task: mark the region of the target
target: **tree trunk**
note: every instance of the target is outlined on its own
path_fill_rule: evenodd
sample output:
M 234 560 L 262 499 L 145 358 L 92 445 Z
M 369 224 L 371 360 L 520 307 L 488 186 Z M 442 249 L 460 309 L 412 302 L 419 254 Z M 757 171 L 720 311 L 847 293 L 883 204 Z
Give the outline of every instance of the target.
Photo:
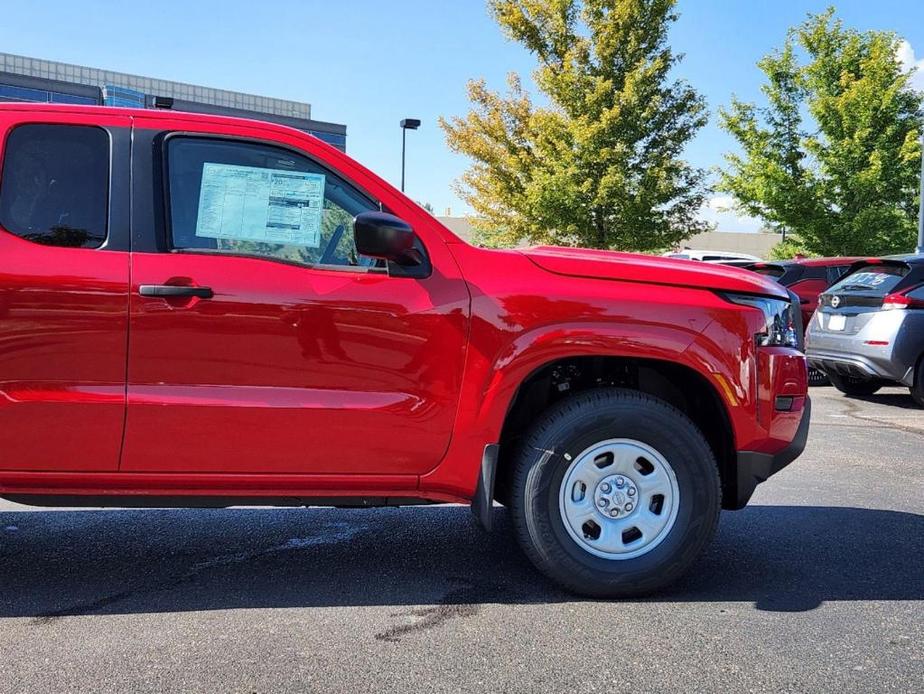
M 599 249 L 606 249 L 606 228 L 603 216 L 599 211 L 596 211 L 594 215 L 595 221 L 597 241 L 595 246 Z

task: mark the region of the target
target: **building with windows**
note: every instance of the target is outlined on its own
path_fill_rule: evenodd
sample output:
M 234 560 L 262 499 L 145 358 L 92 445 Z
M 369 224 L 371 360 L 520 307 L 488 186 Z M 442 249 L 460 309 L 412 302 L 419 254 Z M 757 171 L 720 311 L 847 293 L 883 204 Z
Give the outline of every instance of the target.
M 100 105 L 140 108 L 159 108 L 260 119 L 296 128 L 310 133 L 341 150 L 346 151 L 346 125 L 312 120 L 310 104 L 171 81 L 9 54 L 0 53 L 0 102 L 39 102 Z

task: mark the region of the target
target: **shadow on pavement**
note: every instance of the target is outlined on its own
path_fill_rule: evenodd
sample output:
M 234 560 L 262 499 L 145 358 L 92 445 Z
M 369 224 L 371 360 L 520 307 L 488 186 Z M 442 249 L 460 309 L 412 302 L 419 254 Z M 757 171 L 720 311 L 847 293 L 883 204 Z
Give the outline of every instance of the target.
M 534 571 L 512 540 L 506 510 L 495 509 L 497 529 L 489 536 L 476 528 L 466 507 L 432 507 L 376 510 L 290 509 L 0 512 L 0 618 L 31 617 L 40 623 L 71 615 L 148 613 L 226 609 L 385 605 L 436 605 L 419 611 L 425 621 L 462 616 L 484 603 L 533 604 L 575 600 Z M 755 506 L 740 512 L 723 514 L 716 540 L 683 581 L 650 602 L 743 601 L 771 611 L 808 611 L 829 600 L 924 600 L 924 516 L 901 512 L 833 507 Z
M 879 393 L 869 396 L 853 396 L 854 399 L 869 403 L 896 407 L 901 409 L 918 410 L 922 409 L 913 399 L 910 392 L 906 391 L 902 393 Z

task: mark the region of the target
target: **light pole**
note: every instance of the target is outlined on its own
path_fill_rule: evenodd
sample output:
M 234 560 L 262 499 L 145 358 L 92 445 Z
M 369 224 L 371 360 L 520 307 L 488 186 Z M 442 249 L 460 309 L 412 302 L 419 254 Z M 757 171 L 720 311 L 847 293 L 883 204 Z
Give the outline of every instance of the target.
M 402 130 L 402 148 L 401 171 L 401 191 L 404 192 L 405 188 L 405 161 L 406 139 L 406 133 L 408 129 L 414 130 L 418 129 L 421 124 L 420 119 L 404 119 L 400 121 L 400 126 Z

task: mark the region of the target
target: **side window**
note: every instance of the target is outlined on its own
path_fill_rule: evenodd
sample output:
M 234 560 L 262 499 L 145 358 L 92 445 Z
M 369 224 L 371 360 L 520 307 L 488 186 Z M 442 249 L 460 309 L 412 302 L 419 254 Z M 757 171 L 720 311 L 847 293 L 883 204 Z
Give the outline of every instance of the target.
M 175 137 L 167 140 L 166 167 L 168 187 L 169 233 L 172 249 L 205 250 L 257 256 L 311 265 L 372 266 L 375 260 L 356 254 L 351 221 L 358 213 L 378 209 L 376 205 L 335 175 L 309 159 L 286 150 L 253 143 L 194 137 Z
M 12 233 L 30 241 L 53 246 L 95 248 L 101 247 L 107 238 L 108 198 L 110 170 L 110 144 L 108 132 L 100 128 L 88 126 L 42 124 L 29 124 L 13 128 L 6 141 L 0 190 L 0 226 Z

